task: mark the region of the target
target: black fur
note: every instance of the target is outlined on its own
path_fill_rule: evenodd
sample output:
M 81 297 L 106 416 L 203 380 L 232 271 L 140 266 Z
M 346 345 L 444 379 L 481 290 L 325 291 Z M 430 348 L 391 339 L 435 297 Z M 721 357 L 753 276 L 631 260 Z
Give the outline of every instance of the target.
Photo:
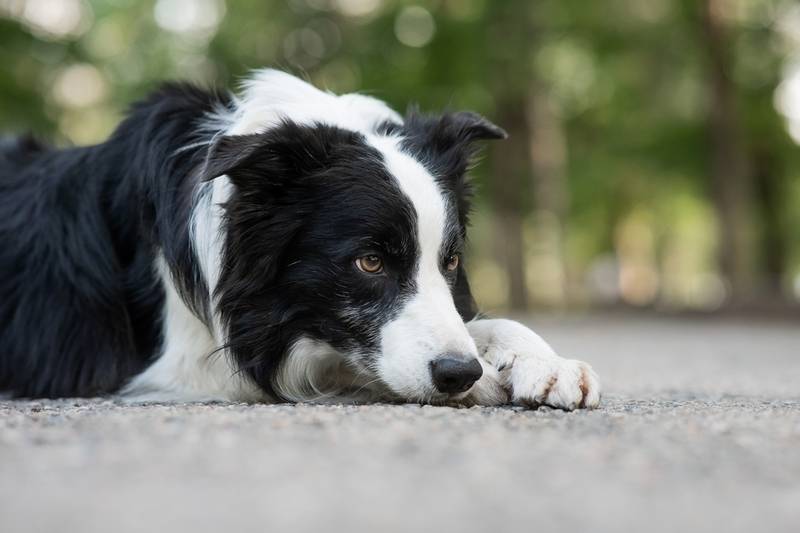
M 200 321 L 211 324 L 208 290 L 190 241 L 190 215 L 207 181 L 226 173 L 236 187 L 225 207 L 225 239 L 221 276 L 216 291 L 218 309 L 227 332 L 227 345 L 237 365 L 267 392 L 273 393 L 273 375 L 293 341 L 304 334 L 359 356 L 367 366 L 377 349 L 377 329 L 395 314 L 414 287 L 416 212 L 382 164 L 380 153 L 368 145 L 360 134 L 328 126 L 300 126 L 289 121 L 263 134 L 215 138 L 204 125 L 208 114 L 232 105 L 227 96 L 183 85 L 167 85 L 134 107 L 108 141 L 96 146 L 57 150 L 25 138 L 0 142 L 0 392 L 29 397 L 93 396 L 113 393 L 152 362 L 160 350 L 164 290 L 156 271 L 156 257 L 162 253 L 181 296 Z M 440 254 L 460 253 L 465 239 L 470 190 L 465 177 L 475 140 L 503 137 L 503 131 L 474 114 L 456 113 L 433 118 L 411 113 L 404 126 L 384 124 L 383 131 L 404 136 L 404 148 L 430 168 L 451 200 L 453 229 Z M 476 313 L 463 264 L 449 278 L 458 311 L 466 320 Z M 381 253 L 386 263 L 385 275 L 367 275 L 354 268 L 353 258 L 371 252 Z
M 189 243 L 187 220 L 191 207 L 193 170 L 203 164 L 201 151 L 174 152 L 193 141 L 199 120 L 216 106 L 228 105 L 225 97 L 183 85 L 168 85 L 133 107 L 130 114 L 107 142 L 94 146 L 55 151 L 27 140 L 5 142 L 0 149 L 0 368 L 0 390 L 14 395 L 36 397 L 91 396 L 112 393 L 150 362 L 159 349 L 163 290 L 157 281 L 154 265 L 155 250 L 161 249 L 188 295 L 202 283 Z

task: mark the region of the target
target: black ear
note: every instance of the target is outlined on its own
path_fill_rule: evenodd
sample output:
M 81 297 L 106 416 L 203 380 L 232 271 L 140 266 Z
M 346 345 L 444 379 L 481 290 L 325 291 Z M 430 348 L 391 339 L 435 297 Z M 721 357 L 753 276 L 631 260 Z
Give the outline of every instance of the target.
M 265 144 L 266 140 L 263 134 L 249 134 L 243 135 L 223 136 L 214 142 L 209 149 L 204 165 L 201 171 L 201 181 L 208 181 L 233 172 L 245 165 Z
M 474 141 L 503 139 L 507 138 L 507 133 L 501 128 L 480 115 L 471 111 L 446 112 L 440 115 L 429 115 L 420 113 L 416 107 L 410 107 L 407 113 L 404 125 L 398 128 L 408 138 L 416 138 L 440 150 L 449 150 L 455 147 L 464 148 L 469 147 Z
M 394 131 L 403 138 L 404 145 L 419 156 L 429 167 L 440 175 L 461 178 L 468 169 L 478 150 L 477 141 L 507 138 L 507 134 L 503 129 L 476 113 L 466 111 L 456 112 L 447 112 L 440 115 L 428 115 L 419 113 L 415 108 L 411 108 L 407 114 L 403 125 Z
M 504 139 L 508 136 L 505 130 L 496 125 L 477 113 L 466 111 L 444 114 L 441 119 L 445 127 L 451 129 L 454 136 L 465 142 L 469 142 L 481 140 L 493 140 Z
M 323 168 L 330 163 L 332 157 L 338 147 L 356 144 L 360 137 L 357 133 L 321 124 L 306 126 L 287 121 L 265 132 L 256 134 L 223 136 L 211 145 L 201 173 L 201 179 L 210 180 L 222 175 L 229 175 L 234 182 L 240 182 L 254 177 L 260 181 L 274 177 L 307 174 Z
M 407 113 L 404 124 L 395 130 L 404 138 L 404 144 L 429 160 L 444 157 L 452 164 L 456 160 L 461 160 L 465 170 L 469 161 L 478 152 L 476 141 L 486 140 L 505 139 L 508 135 L 503 129 L 476 113 L 467 111 L 447 112 L 440 115 L 421 114 L 412 106 Z

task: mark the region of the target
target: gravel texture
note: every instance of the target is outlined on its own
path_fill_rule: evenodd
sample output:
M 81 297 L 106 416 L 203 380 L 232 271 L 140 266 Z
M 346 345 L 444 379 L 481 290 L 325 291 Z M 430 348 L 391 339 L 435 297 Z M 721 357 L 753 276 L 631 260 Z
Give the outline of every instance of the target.
M 208 405 L 123 405 L 110 400 L 0 401 L 0 532 L 127 532 L 440 531 L 778 532 L 800 532 L 800 329 L 797 323 L 693 319 L 650 319 L 616 316 L 533 320 L 537 330 L 563 354 L 592 362 L 607 390 L 600 410 L 567 413 L 548 409 L 484 408 L 459 409 L 410 405 L 339 406 L 214 404 Z

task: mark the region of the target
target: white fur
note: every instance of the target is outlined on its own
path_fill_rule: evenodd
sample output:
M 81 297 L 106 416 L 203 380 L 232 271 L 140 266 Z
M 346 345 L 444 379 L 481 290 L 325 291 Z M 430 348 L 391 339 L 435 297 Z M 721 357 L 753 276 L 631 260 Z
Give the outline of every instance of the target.
M 376 99 L 367 96 L 356 94 L 337 95 L 319 90 L 314 86 L 284 72 L 270 69 L 264 69 L 256 72 L 244 85 L 244 91 L 236 106 L 236 110 L 226 134 L 246 134 L 264 131 L 279 124 L 282 119 L 289 119 L 298 124 L 322 123 L 367 134 L 373 132 L 378 124 L 388 120 L 402 124 L 402 118 L 384 103 Z
M 471 320 L 467 326 L 478 347 L 482 360 L 497 369 L 497 373 L 486 372 L 471 391 L 474 403 L 491 404 L 491 399 L 498 397 L 496 393 L 498 385 L 512 393 L 511 401 L 518 404 L 535 405 L 540 404 L 570 410 L 582 405 L 589 408 L 597 407 L 600 400 L 600 384 L 594 370 L 584 362 L 561 358 L 553 350 L 539 335 L 518 322 L 502 319 Z
M 220 340 L 225 338 L 219 315 L 216 311 L 216 302 L 214 296 L 221 272 L 224 238 L 222 230 L 222 223 L 224 215 L 224 210 L 222 206 L 230 196 L 233 186 L 227 176 L 223 176 L 215 180 L 200 185 L 198 189 L 196 206 L 190 220 L 193 246 L 208 289 L 208 300 L 210 304 L 213 334 L 216 339 Z
M 338 393 L 339 385 L 335 377 L 342 373 L 343 360 L 338 352 L 326 343 L 308 338 L 301 338 L 293 345 L 278 371 L 275 382 L 276 391 L 289 400 L 300 402 L 304 401 L 319 400 Z
M 347 361 L 343 355 L 327 343 L 308 338 L 301 338 L 292 346 L 277 373 L 274 385 L 277 392 L 287 399 L 298 402 L 316 402 L 335 401 L 364 402 L 378 398 L 391 399 L 387 392 L 366 369 L 360 369 L 354 364 Z

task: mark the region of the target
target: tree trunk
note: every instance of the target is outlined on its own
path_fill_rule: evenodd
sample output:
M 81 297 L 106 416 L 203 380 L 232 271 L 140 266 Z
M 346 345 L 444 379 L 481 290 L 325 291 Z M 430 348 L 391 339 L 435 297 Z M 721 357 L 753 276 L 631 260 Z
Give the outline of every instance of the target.
M 488 186 L 495 224 L 496 246 L 500 261 L 506 272 L 508 281 L 507 301 L 512 310 L 521 312 L 527 310 L 529 305 L 524 240 L 524 216 L 530 205 L 530 178 L 531 172 L 528 145 L 530 134 L 525 114 L 530 83 L 530 41 L 533 30 L 529 3 L 517 1 L 509 2 L 488 2 L 487 9 L 487 38 L 486 47 L 490 69 L 487 75 L 496 104 L 495 120 L 509 133 L 508 139 L 492 145 L 492 174 Z
M 490 185 L 498 253 L 506 272 L 508 280 L 508 291 L 507 300 L 512 310 L 522 312 L 528 310 L 528 292 L 526 282 L 526 266 L 524 250 L 523 225 L 523 205 L 520 199 L 526 194 L 524 184 L 526 175 L 530 171 L 527 167 L 527 147 L 528 131 L 523 112 L 524 102 L 507 99 L 500 104 L 497 119 L 509 134 L 509 138 L 494 147 L 492 161 L 492 176 Z
M 709 55 L 709 99 L 710 175 L 711 195 L 716 210 L 720 235 L 719 262 L 720 271 L 729 284 L 731 303 L 737 303 L 752 297 L 754 277 L 754 252 L 752 196 L 752 182 L 749 163 L 743 139 L 743 132 L 737 108 L 735 86 L 730 77 L 731 67 L 727 52 L 731 49 L 726 39 L 726 29 L 721 14 L 725 2 L 718 0 L 703 0 L 702 26 L 705 46 Z
M 764 266 L 766 297 L 779 300 L 785 297 L 784 291 L 785 271 L 788 253 L 782 218 L 782 205 L 784 192 L 776 164 L 774 155 L 767 146 L 760 150 L 756 150 L 753 158 L 754 178 L 757 192 L 758 212 L 763 225 L 762 251 L 761 255 L 764 259 Z
M 535 249 L 539 258 L 537 262 L 544 270 L 532 285 L 532 292 L 535 300 L 550 306 L 563 307 L 567 302 L 567 276 L 564 258 L 564 235 L 569 193 L 566 182 L 567 143 L 559 111 L 548 89 L 540 84 L 533 84 L 528 100 L 527 122 L 530 133 L 529 148 L 534 205 L 534 218 L 536 242 Z

